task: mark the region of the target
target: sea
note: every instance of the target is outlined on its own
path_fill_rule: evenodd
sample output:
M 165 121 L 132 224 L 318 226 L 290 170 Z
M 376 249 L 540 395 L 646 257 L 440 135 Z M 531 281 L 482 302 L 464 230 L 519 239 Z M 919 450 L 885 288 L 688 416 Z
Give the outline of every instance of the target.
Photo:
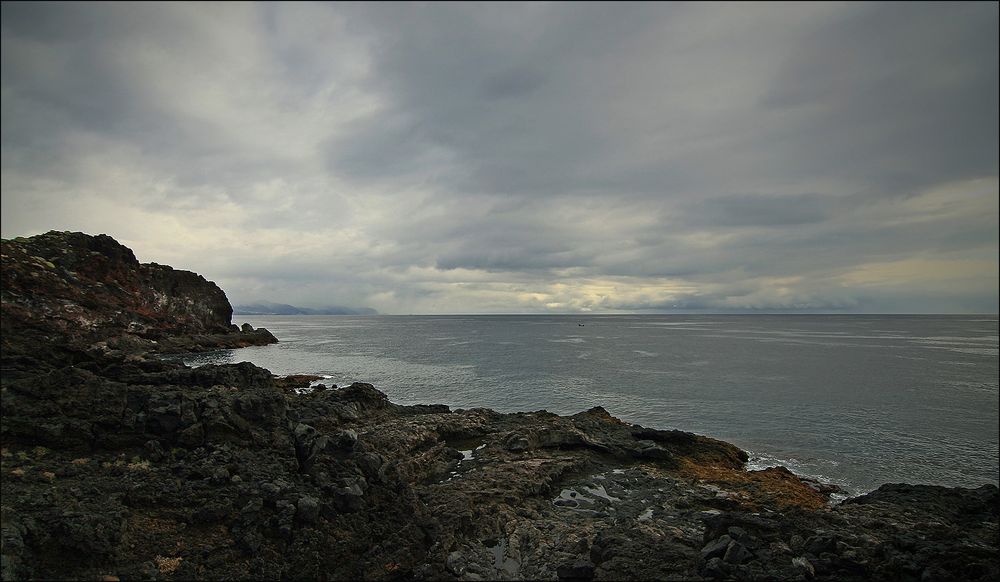
M 399 404 L 445 404 L 455 409 L 486 407 L 505 412 L 545 410 L 570 415 L 599 405 L 625 421 L 655 428 L 685 430 L 728 441 L 748 451 L 752 470 L 780 464 L 799 474 L 842 486 L 848 496 L 868 492 L 889 481 L 972 487 L 998 483 L 1000 427 L 998 391 L 998 316 L 740 315 L 499 315 L 495 316 L 236 316 L 234 320 L 269 329 L 281 343 L 184 356 L 186 364 L 251 362 L 278 374 L 316 374 L 326 385 L 370 382 Z

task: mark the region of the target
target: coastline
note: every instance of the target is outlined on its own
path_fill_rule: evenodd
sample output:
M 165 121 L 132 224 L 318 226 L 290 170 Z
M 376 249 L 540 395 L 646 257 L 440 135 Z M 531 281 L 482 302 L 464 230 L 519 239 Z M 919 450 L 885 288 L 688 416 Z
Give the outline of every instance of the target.
M 569 416 L 538 412 L 499 413 L 488 409 L 452 410 L 442 405 L 397 405 L 368 383 L 296 393 L 313 378 L 280 378 L 250 363 L 189 367 L 154 356 L 163 343 L 179 349 L 270 340 L 260 331 L 231 329 L 229 304 L 210 281 L 177 274 L 183 286 L 157 283 L 179 272 L 145 268 L 111 238 L 53 232 L 25 241 L 3 241 L 2 488 L 3 578 L 148 579 L 287 578 L 457 580 L 510 579 L 950 579 L 989 580 L 997 577 L 998 491 L 994 485 L 971 489 L 895 484 L 830 507 L 830 490 L 781 468 L 746 471 L 747 453 L 729 443 L 679 430 L 660 430 L 623 422 L 598 406 Z M 182 289 L 176 298 L 162 288 Z
M 945 348 L 966 349 L 966 345 L 930 346 L 928 336 L 978 337 L 995 332 L 997 323 L 966 323 L 964 318 L 904 323 L 898 318 L 791 318 L 772 316 L 736 321 L 727 316 L 691 318 L 608 316 L 586 321 L 572 316 L 447 317 L 399 316 L 356 317 L 249 317 L 289 342 L 184 359 L 191 364 L 249 361 L 279 374 L 305 372 L 330 375 L 333 383 L 370 382 L 399 404 L 444 403 L 456 408 L 486 407 L 505 412 L 543 409 L 566 415 L 599 405 L 623 420 L 648 426 L 678 428 L 722 439 L 801 474 L 840 485 L 855 495 L 868 492 L 887 482 L 925 483 L 951 487 L 972 487 L 997 482 L 996 357 L 957 353 Z M 957 382 L 984 382 L 982 390 L 965 389 Z M 632 353 L 642 349 L 658 354 L 655 358 Z M 837 336 L 879 336 L 841 341 Z M 978 343 L 996 348 L 996 338 Z M 779 332 L 788 342 L 770 341 Z M 578 332 L 577 321 L 588 323 Z M 577 343 L 552 341 L 573 338 Z

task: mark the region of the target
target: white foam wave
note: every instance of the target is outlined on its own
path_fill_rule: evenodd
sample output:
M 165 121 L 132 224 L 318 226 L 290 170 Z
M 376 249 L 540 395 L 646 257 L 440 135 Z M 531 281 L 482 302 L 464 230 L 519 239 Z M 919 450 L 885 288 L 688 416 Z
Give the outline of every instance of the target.
M 781 458 L 765 453 L 759 453 L 751 451 L 747 451 L 750 458 L 745 465 L 746 471 L 758 471 L 775 467 L 783 467 L 800 477 L 822 483 L 831 484 L 840 487 L 843 491 L 830 494 L 830 504 L 838 504 L 845 499 L 866 493 L 856 486 L 843 479 L 830 477 L 817 471 L 802 461 L 793 457 Z M 828 465 L 832 468 L 838 467 L 841 463 L 831 460 L 823 460 L 823 463 Z

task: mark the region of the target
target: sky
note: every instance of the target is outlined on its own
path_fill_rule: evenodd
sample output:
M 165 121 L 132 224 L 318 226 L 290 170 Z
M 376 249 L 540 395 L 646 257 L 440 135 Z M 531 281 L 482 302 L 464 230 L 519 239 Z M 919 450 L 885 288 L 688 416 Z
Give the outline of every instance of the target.
M 998 3 L 855 3 L 773 4 L 675 3 L 405 3 L 2 3 L 2 147 L 0 231 L 5 239 L 59 229 L 108 234 L 134 250 L 138 258 L 200 273 L 223 288 L 233 303 L 267 300 L 305 306 L 366 306 L 390 314 L 509 313 L 833 312 L 838 313 L 997 313 L 998 301 Z

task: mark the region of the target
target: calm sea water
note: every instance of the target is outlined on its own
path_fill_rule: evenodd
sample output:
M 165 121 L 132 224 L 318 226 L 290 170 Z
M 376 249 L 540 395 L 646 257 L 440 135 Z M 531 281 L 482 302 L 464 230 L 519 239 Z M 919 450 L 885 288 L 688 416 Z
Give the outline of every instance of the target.
M 280 344 L 204 354 L 185 358 L 190 365 L 249 361 L 280 374 L 304 373 L 328 376 L 327 383 L 371 382 L 399 404 L 442 403 L 456 408 L 489 407 L 503 412 L 545 410 L 569 415 L 599 404 L 621 419 L 651 427 L 681 429 L 727 440 L 751 452 L 755 467 L 782 464 L 797 472 L 840 484 L 852 493 L 863 493 L 887 481 L 972 486 L 998 482 L 998 426 L 998 321 L 996 316 L 748 316 L 236 316 L 237 321 L 267 328 L 279 338 Z

